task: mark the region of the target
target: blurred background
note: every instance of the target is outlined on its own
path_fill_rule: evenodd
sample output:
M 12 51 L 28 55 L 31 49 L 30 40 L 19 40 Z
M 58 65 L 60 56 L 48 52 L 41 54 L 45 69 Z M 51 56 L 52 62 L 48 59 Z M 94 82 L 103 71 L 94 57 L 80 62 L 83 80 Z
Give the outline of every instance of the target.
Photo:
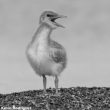
M 66 48 L 68 55 L 68 64 L 66 69 L 62 73 L 60 77 L 59 87 L 74 87 L 79 86 L 94 87 L 92 86 L 109 87 L 110 85 L 110 0 L 0 0 L 0 93 L 18 92 L 18 91 L 43 89 L 42 82 L 42 77 L 37 76 L 30 66 L 28 62 L 25 54 L 25 50 L 32 37 L 39 25 L 38 20 L 39 22 L 39 17 L 42 12 L 46 10 L 50 10 L 68 16 L 68 19 L 57 20 L 67 28 L 63 29 L 59 28 L 52 33 L 52 38 L 62 44 Z M 54 82 L 53 77 L 48 77 L 47 87 L 54 87 Z

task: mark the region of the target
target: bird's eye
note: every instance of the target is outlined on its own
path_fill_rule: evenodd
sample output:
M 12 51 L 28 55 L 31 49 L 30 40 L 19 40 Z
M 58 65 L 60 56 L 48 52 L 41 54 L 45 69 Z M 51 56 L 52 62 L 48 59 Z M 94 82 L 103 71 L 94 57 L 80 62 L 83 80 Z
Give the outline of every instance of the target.
M 47 17 L 53 17 L 53 15 L 47 14 Z

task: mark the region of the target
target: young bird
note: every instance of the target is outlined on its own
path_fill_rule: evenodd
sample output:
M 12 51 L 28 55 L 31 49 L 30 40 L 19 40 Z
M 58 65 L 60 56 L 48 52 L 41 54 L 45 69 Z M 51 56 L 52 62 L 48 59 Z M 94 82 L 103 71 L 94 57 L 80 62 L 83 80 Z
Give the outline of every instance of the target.
M 66 55 L 66 51 L 65 51 L 64 47 L 55 41 L 51 39 L 50 34 L 51 36 L 52 31 L 58 27 L 63 27 L 62 25 L 54 21 L 59 18 L 64 18 L 67 16 L 63 16 L 51 11 L 46 11 L 41 14 L 39 22 L 39 26 L 33 37 L 31 42 L 29 44 L 26 50 L 26 53 L 28 60 L 32 67 L 38 75 L 43 77 L 44 94 L 45 92 L 46 94 L 46 75 L 53 76 L 55 77 L 55 83 L 56 93 L 58 93 L 58 77 L 62 71 L 63 71 L 66 66 L 67 59 Z

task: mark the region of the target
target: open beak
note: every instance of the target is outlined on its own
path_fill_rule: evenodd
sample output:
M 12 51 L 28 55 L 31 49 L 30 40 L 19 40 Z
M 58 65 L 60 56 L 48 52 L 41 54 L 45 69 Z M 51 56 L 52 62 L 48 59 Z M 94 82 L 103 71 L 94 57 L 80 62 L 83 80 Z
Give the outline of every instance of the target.
M 61 15 L 57 15 L 56 17 L 52 18 L 52 22 L 57 26 L 59 27 L 66 28 L 64 26 L 54 21 L 59 18 L 67 18 L 67 16 Z

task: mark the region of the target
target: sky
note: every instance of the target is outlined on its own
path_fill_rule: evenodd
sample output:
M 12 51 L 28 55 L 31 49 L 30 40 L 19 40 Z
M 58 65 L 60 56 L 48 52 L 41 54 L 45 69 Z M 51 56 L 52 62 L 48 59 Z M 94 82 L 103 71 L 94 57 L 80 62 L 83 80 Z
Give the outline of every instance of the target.
M 57 41 L 64 46 L 67 52 L 68 59 L 67 68 L 64 70 L 59 78 L 59 87 L 75 87 L 79 86 L 84 87 L 94 87 L 92 86 L 109 87 L 110 85 L 110 28 L 110 1 L 108 0 L 50 0 L 0 0 L 0 93 L 7 93 L 31 90 L 43 89 L 42 77 L 37 76 L 29 64 L 26 57 L 25 52 L 26 48 L 32 37 L 39 25 L 39 17 L 42 12 L 46 10 L 51 10 L 63 15 L 67 15 L 67 19 L 59 20 L 57 21 L 65 26 L 65 29 L 57 28 L 52 34 L 51 38 Z M 47 87 L 54 87 L 54 77 L 47 77 Z

